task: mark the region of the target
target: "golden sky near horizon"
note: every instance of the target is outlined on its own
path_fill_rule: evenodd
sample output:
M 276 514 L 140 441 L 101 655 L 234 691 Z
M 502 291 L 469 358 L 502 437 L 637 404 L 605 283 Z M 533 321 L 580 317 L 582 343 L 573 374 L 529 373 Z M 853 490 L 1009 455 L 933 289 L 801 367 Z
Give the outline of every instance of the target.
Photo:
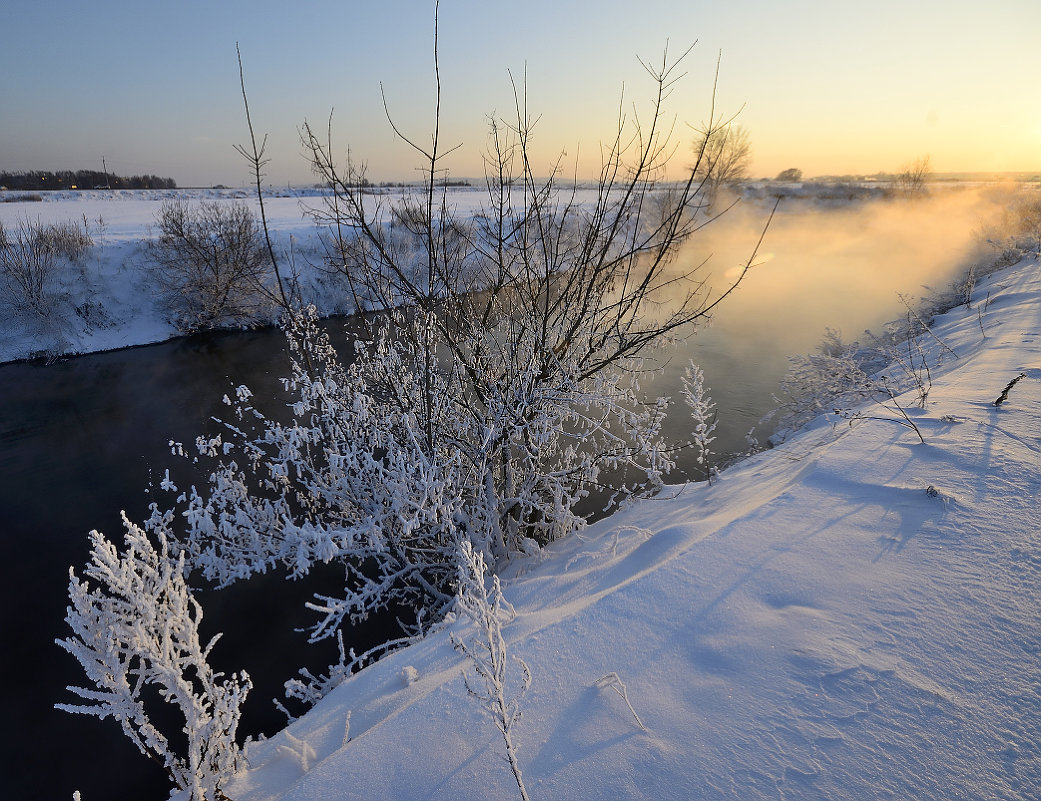
M 716 61 L 720 61 L 716 108 L 748 129 L 752 141 L 752 176 L 769 177 L 791 166 L 811 175 L 889 172 L 927 154 L 935 171 L 1041 171 L 1041 100 L 1035 66 L 1041 6 L 1037 0 L 994 0 L 987 6 L 962 0 L 875 0 L 869 3 L 814 0 L 708 2 L 668 0 L 490 3 L 475 0 L 442 0 L 440 14 L 443 143 L 462 144 L 449 165 L 454 175 L 480 177 L 488 114 L 510 117 L 514 102 L 511 79 L 526 79 L 529 107 L 542 116 L 535 135 L 536 156 L 548 168 L 560 151 L 569 165 L 581 155 L 580 177 L 595 166 L 600 142 L 611 137 L 624 87 L 624 110 L 644 110 L 652 88 L 637 58 L 659 61 L 665 45 L 675 55 L 697 42 L 684 64 L 687 74 L 670 99 L 680 163 L 687 158 L 694 127 L 708 118 Z M 381 83 L 397 125 L 418 140 L 428 140 L 433 118 L 432 36 L 434 3 L 430 0 L 387 0 L 378 4 L 320 0 L 153 4 L 108 0 L 87 5 L 61 0 L 45 4 L 21 3 L 8 10 L 0 66 L 8 77 L 0 91 L 0 170 L 95 168 L 104 156 L 110 169 L 120 174 L 150 173 L 173 177 L 180 185 L 243 184 L 249 175 L 232 146 L 246 140 L 234 44 L 241 43 L 254 122 L 268 136 L 269 180 L 275 184 L 312 182 L 297 131 L 306 119 L 325 129 L 332 109 L 335 145 L 367 163 L 373 180 L 412 178 L 416 159 L 407 146 L 395 141 L 384 116 Z

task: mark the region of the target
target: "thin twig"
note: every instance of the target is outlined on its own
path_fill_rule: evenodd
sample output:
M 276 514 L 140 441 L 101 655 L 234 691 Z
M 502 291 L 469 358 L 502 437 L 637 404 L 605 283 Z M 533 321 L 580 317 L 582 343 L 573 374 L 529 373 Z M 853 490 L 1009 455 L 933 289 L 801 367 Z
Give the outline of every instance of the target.
M 1010 390 L 1021 380 L 1026 377 L 1026 373 L 1021 373 L 1010 381 L 1001 394 L 993 403 L 994 406 L 1000 406 L 1003 402 L 1007 400 Z
M 266 135 L 258 148 L 250 113 L 244 79 L 244 71 L 239 44 L 235 43 L 240 76 L 240 86 L 243 99 L 247 124 L 250 136 L 251 151 L 247 151 L 242 145 L 234 145 L 235 150 L 249 162 L 253 171 L 263 229 L 269 258 L 274 270 L 284 310 L 289 311 L 291 307 L 285 290 L 279 266 L 270 237 L 262 188 L 263 167 L 270 161 L 263 158 L 267 139 Z
M 628 697 L 627 688 L 616 672 L 612 672 L 595 681 L 594 686 L 601 689 L 610 687 L 622 697 L 639 726 L 643 731 L 647 731 L 647 729 L 640 719 Z

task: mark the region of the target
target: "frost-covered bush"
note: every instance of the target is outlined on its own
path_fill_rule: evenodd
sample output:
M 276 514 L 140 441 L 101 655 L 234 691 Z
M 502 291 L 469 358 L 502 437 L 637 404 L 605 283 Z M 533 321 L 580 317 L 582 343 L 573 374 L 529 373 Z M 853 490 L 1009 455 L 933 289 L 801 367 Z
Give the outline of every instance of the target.
M 168 477 L 160 485 L 172 498 L 168 507 L 156 503 L 143 531 L 129 524 L 125 561 L 98 534 L 87 575 L 113 588 L 109 595 L 72 579 L 70 620 L 77 637 L 66 641 L 102 691 L 78 691 L 99 705 L 74 710 L 118 717 L 139 747 L 153 749 L 196 796 L 219 790 L 219 778 L 235 759 L 234 733 L 247 679 L 216 683 L 194 629 L 201 613 L 183 582 L 189 574 L 223 586 L 272 569 L 302 580 L 319 564 L 336 563 L 345 570 L 342 593 L 315 595 L 312 640 L 333 635 L 377 612 L 409 610 L 416 619 L 402 622 L 407 639 L 443 622 L 454 607 L 469 610 L 464 584 L 585 525 L 579 506 L 593 488 L 611 492 L 609 505 L 658 490 L 672 464 L 660 433 L 668 402 L 640 392 L 645 356 L 711 312 L 745 278 L 755 252 L 732 282 L 708 299 L 694 265 L 681 263 L 682 246 L 703 224 L 704 180 L 696 164 L 681 182 L 661 188 L 673 147 L 664 109 L 680 62 L 644 65 L 656 86 L 649 117 L 622 121 L 605 146 L 598 186 L 586 200 L 577 185 L 535 176 L 528 147 L 533 122 L 518 101 L 516 122 L 491 122 L 485 205 L 475 215 L 458 216 L 448 203 L 437 134 L 423 156 L 426 185 L 396 198 L 371 195 L 361 169 L 336 164 L 323 139 L 303 129 L 313 168 L 329 191 L 314 217 L 325 229 L 329 268 L 342 278 L 362 336 L 341 354 L 319 328 L 314 308 L 293 308 L 294 293 L 279 293 L 291 359 L 284 385 L 294 402 L 271 417 L 255 406 L 249 388 L 238 388 L 220 433 L 197 438 L 195 460 L 209 470 L 206 482 L 181 492 Z M 260 320 L 273 296 L 263 250 L 256 221 L 245 205 L 175 203 L 164 205 L 152 250 L 174 320 L 185 330 Z M 190 753 L 178 760 L 139 706 L 138 690 L 150 681 L 185 711 Z M 313 701 L 358 662 L 341 647 L 340 664 L 289 686 L 298 700 Z M 260 183 L 262 147 L 246 154 Z M 145 531 L 162 543 L 156 555 Z
M 9 232 L 0 222 L 0 297 L 17 312 L 28 312 L 37 317 L 46 318 L 52 311 L 60 289 L 58 280 L 62 269 L 69 261 L 78 261 L 94 244 L 87 230 L 71 222 L 47 224 L 22 220 L 16 232 Z
M 604 464 L 642 466 L 655 482 L 668 463 L 656 439 L 663 407 L 634 411 L 633 376 L 612 371 L 580 380 L 566 373 L 547 386 L 539 381 L 544 367 L 529 343 L 501 380 L 487 380 L 478 401 L 463 363 L 443 355 L 427 377 L 423 341 L 434 325 L 420 312 L 394 314 L 373 328 L 373 340 L 361 344 L 352 361 L 344 365 L 309 311 L 293 317 L 289 335 L 294 358 L 288 386 L 296 395 L 291 419 L 283 423 L 262 416 L 243 387 L 234 403 L 234 419 L 224 433 L 198 442 L 201 453 L 216 462 L 209 487 L 189 491 L 180 510 L 187 527 L 179 540 L 192 566 L 220 585 L 277 567 L 296 579 L 305 576 L 316 563 L 340 561 L 346 568 L 344 595 L 319 597 L 310 607 L 321 615 L 312 637 L 330 636 L 344 621 L 358 622 L 377 610 L 399 605 L 424 611 L 416 631 L 454 605 L 457 550 L 465 540 L 495 565 L 566 535 L 585 522 L 574 508 Z M 486 349 L 496 347 L 494 327 L 472 342 Z M 489 371 L 503 367 L 496 358 L 485 367 Z
M 777 408 L 768 416 L 783 439 L 784 432 L 797 430 L 824 413 L 830 412 L 840 406 L 850 406 L 876 397 L 881 389 L 865 365 L 871 357 L 855 343 L 846 345 L 837 332 L 827 329 L 823 342 L 815 353 L 790 357 L 790 368 L 781 381 L 780 394 L 774 397 Z
M 299 579 L 317 563 L 338 562 L 346 569 L 343 594 L 319 596 L 310 606 L 320 615 L 311 636 L 331 636 L 343 623 L 359 621 L 376 611 L 401 606 L 420 611 L 412 632 L 442 618 L 455 602 L 456 558 L 464 542 L 483 556 L 493 573 L 512 558 L 570 533 L 585 523 L 578 504 L 611 473 L 626 476 L 610 488 L 617 501 L 657 489 L 672 464 L 660 435 L 667 403 L 641 394 L 639 380 L 645 354 L 710 311 L 730 290 L 707 302 L 690 268 L 675 262 L 681 246 L 703 222 L 696 174 L 665 192 L 657 184 L 672 148 L 659 126 L 674 64 L 651 68 L 658 92 L 651 119 L 634 124 L 640 137 L 619 130 L 605 156 L 600 188 L 580 203 L 576 189 L 534 176 L 527 153 L 528 121 L 491 123 L 485 206 L 476 215 L 457 216 L 445 200 L 436 148 L 428 154 L 428 183 L 421 191 L 373 199 L 351 162 L 341 171 L 317 136 L 304 129 L 316 171 L 330 189 L 327 204 L 313 213 L 328 232 L 330 266 L 343 275 L 367 331 L 354 352 L 337 353 L 308 309 L 286 316 L 293 366 L 285 384 L 294 395 L 291 419 L 270 420 L 252 406 L 248 390 L 241 389 L 225 432 L 197 443 L 213 470 L 209 486 L 193 488 L 154 520 L 185 520 L 178 539 L 191 567 L 221 586 L 276 567 Z
M 150 242 L 149 250 L 156 267 L 156 278 L 171 321 L 184 333 L 214 328 L 251 326 L 271 319 L 275 296 L 268 285 L 271 281 L 271 268 L 256 217 L 246 203 L 216 201 L 193 204 L 183 199 L 165 201 L 155 217 L 159 235 Z
M 82 581 L 70 570 L 70 604 L 66 619 L 74 634 L 57 643 L 77 658 L 95 689 L 70 687 L 85 703 L 56 705 L 64 711 L 113 718 L 140 751 L 161 763 L 178 789 L 188 790 L 191 801 L 223 799 L 220 782 L 237 768 L 242 754 L 235 740 L 241 705 L 252 685 L 245 673 L 224 679 L 206 661 L 217 638 L 203 646 L 198 636 L 202 610 L 185 581 L 183 559 L 171 556 L 164 530 L 158 530 L 159 549 L 152 544 L 145 531 L 124 518 L 126 533 L 123 553 L 99 532 L 91 532 L 92 550 Z M 184 724 L 182 731 L 161 732 L 149 717 L 146 701 L 157 696 L 180 711 Z
M 283 383 L 293 402 L 270 417 L 255 405 L 248 387 L 238 388 L 220 433 L 198 438 L 195 448 L 209 480 L 181 492 L 167 476 L 168 507 L 156 502 L 144 531 L 128 524 L 126 557 L 97 534 L 87 575 L 110 589 L 94 589 L 72 577 L 69 621 L 76 635 L 65 642 L 101 690 L 77 690 L 96 706 L 69 708 L 119 719 L 139 747 L 159 756 L 179 784 L 198 797 L 213 793 L 237 756 L 234 734 L 248 679 L 218 683 L 196 638 L 199 611 L 183 581 L 190 574 L 223 586 L 273 569 L 302 580 L 319 564 L 336 563 L 345 571 L 342 591 L 314 596 L 312 639 L 343 635 L 343 628 L 380 612 L 410 611 L 400 643 L 441 623 L 457 607 L 469 615 L 466 582 L 502 566 L 586 524 L 580 505 L 593 489 L 610 492 L 609 504 L 658 490 L 672 464 L 660 432 L 668 403 L 640 391 L 645 356 L 713 310 L 745 276 L 755 252 L 734 282 L 708 300 L 692 266 L 678 263 L 682 245 L 704 224 L 696 166 L 682 183 L 659 189 L 672 147 L 662 111 L 678 65 L 664 60 L 660 68 L 646 65 L 657 86 L 651 117 L 619 129 L 605 150 L 599 188 L 580 201 L 578 188 L 535 177 L 527 149 L 531 120 L 492 124 L 485 206 L 476 215 L 457 216 L 446 201 L 435 136 L 424 189 L 395 199 L 372 198 L 351 163 L 342 172 L 318 138 L 305 128 L 315 170 L 330 189 L 328 204 L 314 213 L 330 244 L 328 267 L 343 277 L 362 335 L 341 354 L 318 326 L 314 308 L 285 310 L 290 366 Z M 183 328 L 254 320 L 270 294 L 255 222 L 245 206 L 164 205 L 153 250 L 172 310 Z M 150 683 L 183 710 L 190 750 L 180 758 L 149 720 L 138 693 Z M 312 703 L 359 662 L 341 646 L 341 661 L 322 677 L 307 673 L 288 687 L 294 699 Z M 162 546 L 151 550 L 148 533 Z
M 700 367 L 691 360 L 682 379 L 682 393 L 690 409 L 694 424 L 692 432 L 692 444 L 697 451 L 696 462 L 705 468 L 710 484 L 713 470 L 709 460 L 712 453 L 708 446 L 715 440 L 713 433 L 716 428 L 715 404 L 709 396 L 704 381 L 704 374 Z
M 776 430 L 770 439 L 782 442 L 788 434 L 801 428 L 822 414 L 830 413 L 850 423 L 872 419 L 886 420 L 911 429 L 924 442 L 922 434 L 897 396 L 908 390 L 915 392 L 918 405 L 925 409 L 931 385 L 931 371 L 927 353 L 921 342 L 922 333 L 931 333 L 925 321 L 908 307 L 907 326 L 891 324 L 881 337 L 874 337 L 875 347 L 862 349 L 857 343 L 846 345 L 837 332 L 829 328 L 816 354 L 790 357 L 791 367 L 781 382 L 782 397 L 775 396 L 776 408 L 763 419 L 773 420 Z M 886 412 L 884 417 L 875 416 L 863 406 L 869 401 L 876 403 L 875 409 Z M 942 341 L 936 340 L 940 346 L 953 353 Z

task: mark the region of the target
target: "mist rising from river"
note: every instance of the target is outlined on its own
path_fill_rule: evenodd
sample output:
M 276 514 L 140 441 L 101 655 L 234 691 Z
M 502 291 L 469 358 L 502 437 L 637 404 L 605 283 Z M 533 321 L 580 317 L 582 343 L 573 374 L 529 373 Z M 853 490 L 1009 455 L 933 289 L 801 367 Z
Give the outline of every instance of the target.
M 814 351 L 827 328 L 839 331 L 845 341 L 862 340 L 865 329 L 875 330 L 906 313 L 900 294 L 910 302 L 946 288 L 973 263 L 995 258 L 995 251 L 984 243 L 979 233 L 1003 206 L 993 190 L 944 189 L 922 198 L 857 201 L 829 207 L 812 200 L 784 200 L 780 204 L 751 268 L 740 286 L 715 309 L 710 320 L 668 357 L 662 375 L 645 389 L 679 399 L 680 377 L 691 358 L 703 368 L 710 392 L 719 409 L 718 452 L 741 451 L 745 435 L 773 405 L 772 394 L 788 367 L 788 357 Z M 740 202 L 695 235 L 676 264 L 679 270 L 709 259 L 702 273 L 711 301 L 733 282 L 749 259 L 769 217 L 772 202 Z M 680 437 L 690 420 L 681 404 L 674 405 L 670 433 Z

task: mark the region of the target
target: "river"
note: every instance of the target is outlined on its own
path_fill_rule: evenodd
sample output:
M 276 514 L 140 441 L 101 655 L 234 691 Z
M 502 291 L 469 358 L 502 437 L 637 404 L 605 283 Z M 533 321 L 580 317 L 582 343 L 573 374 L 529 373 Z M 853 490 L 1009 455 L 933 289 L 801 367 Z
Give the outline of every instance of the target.
M 161 770 L 138 755 L 114 723 L 53 710 L 53 703 L 76 701 L 64 688 L 84 681 L 80 666 L 53 641 L 67 635 L 64 617 L 70 564 L 80 570 L 88 555 L 87 531 L 95 528 L 121 542 L 120 510 L 137 522 L 148 516 L 149 486 L 170 466 L 180 487 L 205 479 L 169 453 L 169 440 L 191 443 L 197 434 L 217 430 L 209 418 L 227 413 L 221 397 L 241 383 L 275 406 L 283 401 L 279 379 L 288 364 L 281 332 L 263 330 L 245 333 L 201 335 L 162 344 L 79 357 L 52 364 L 17 363 L 0 366 L 0 528 L 7 548 L 0 572 L 4 653 L 2 668 L 10 729 L 0 767 L 0 787 L 5 798 L 70 798 L 76 788 L 86 798 L 164 798 L 169 784 Z M 772 405 L 771 397 L 792 353 L 812 351 L 825 327 L 841 328 L 849 338 L 902 312 L 896 290 L 920 294 L 922 282 L 942 283 L 964 266 L 970 238 L 938 224 L 933 231 L 881 213 L 848 210 L 778 214 L 759 265 L 707 326 L 665 359 L 664 375 L 646 389 L 679 399 L 679 376 L 691 358 L 701 366 L 719 414 L 717 453 L 744 451 L 744 435 Z M 270 575 L 259 589 L 205 595 L 208 631 L 225 630 L 225 639 L 214 651 L 215 662 L 228 671 L 245 666 L 257 682 L 243 721 L 243 730 L 273 732 L 285 719 L 269 703 L 301 663 L 319 669 L 336 659 L 331 645 L 309 650 L 304 636 L 291 630 L 310 621 L 301 604 L 312 590 Z M 712 253 L 720 285 L 747 256 L 765 216 L 754 208 L 699 246 Z M 686 408 L 677 404 L 670 433 L 681 438 L 690 425 Z

